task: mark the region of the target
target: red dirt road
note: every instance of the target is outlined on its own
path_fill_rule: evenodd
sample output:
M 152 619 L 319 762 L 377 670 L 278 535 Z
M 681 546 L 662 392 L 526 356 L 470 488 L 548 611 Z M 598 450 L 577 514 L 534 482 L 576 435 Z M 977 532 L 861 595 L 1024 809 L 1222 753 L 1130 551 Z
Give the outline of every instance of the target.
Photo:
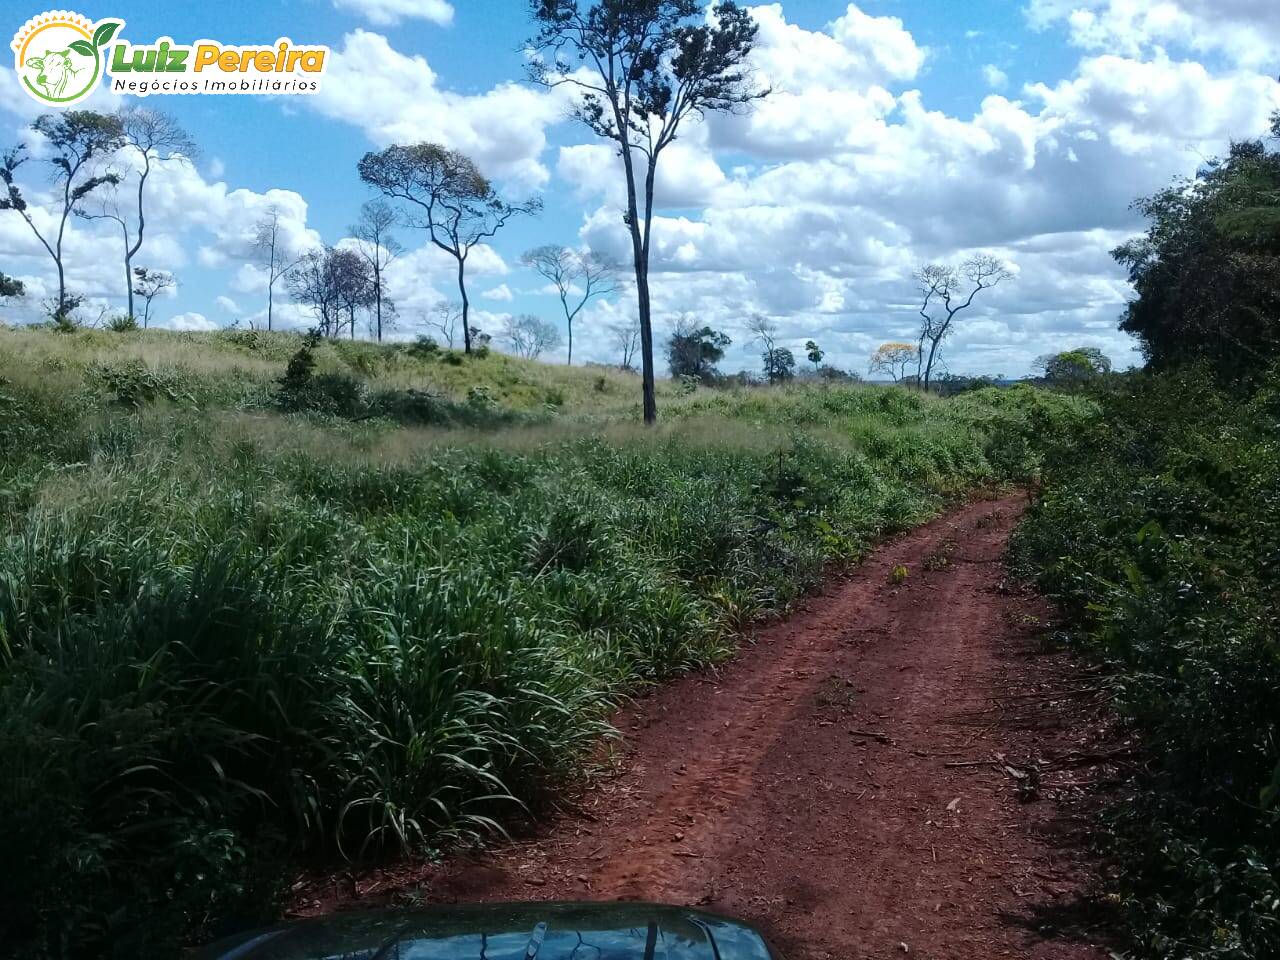
M 398 867 L 301 894 L 299 913 L 382 901 L 410 892 L 432 902 L 514 899 L 637 899 L 692 904 L 757 922 L 787 958 L 885 958 L 911 956 L 949 960 L 1008 957 L 1072 960 L 1107 957 L 1088 904 L 1098 870 L 1083 849 L 1095 805 L 1075 781 L 1096 774 L 1090 756 L 1100 720 L 1087 683 L 1065 658 L 1042 648 L 1044 606 L 1006 579 L 1002 552 L 1025 497 L 971 503 L 878 549 L 864 564 L 808 601 L 797 614 L 760 632 L 756 641 L 720 671 L 685 678 L 638 701 L 615 719 L 623 734 L 619 773 L 586 791 L 576 812 L 567 813 L 519 843 L 435 867 Z M 891 576 L 898 564 L 910 571 L 900 585 Z

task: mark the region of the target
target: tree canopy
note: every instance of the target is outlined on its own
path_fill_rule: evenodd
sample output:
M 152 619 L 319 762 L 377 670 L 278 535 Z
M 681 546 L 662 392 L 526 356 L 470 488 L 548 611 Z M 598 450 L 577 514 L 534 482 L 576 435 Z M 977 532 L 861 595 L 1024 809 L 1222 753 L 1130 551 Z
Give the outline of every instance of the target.
M 462 309 L 462 324 L 465 351 L 471 352 L 470 303 L 465 282 L 465 264 L 472 250 L 495 235 L 514 215 L 539 212 L 542 204 L 536 198 L 516 205 L 501 198 L 473 161 L 462 153 L 428 141 L 409 145 L 394 144 L 381 151 L 366 153 L 357 165 L 360 178 L 390 199 L 401 201 L 406 224 L 426 230 L 432 243 L 453 257 L 457 264 L 457 276 Z
M 1071 350 L 1041 356 L 1035 362 L 1034 367 L 1041 371 L 1046 382 L 1052 385 L 1068 387 L 1080 385 L 1112 372 L 1112 361 L 1097 347 L 1080 347 Z
M 25 294 L 25 284 L 20 280 L 0 273 L 0 300 L 21 297 Z
M 573 0 L 530 0 L 530 11 L 538 32 L 529 40 L 531 80 L 549 86 L 567 85 L 575 89 L 574 114 L 598 136 L 616 142 L 627 193 L 624 221 L 630 234 L 637 293 L 644 419 L 651 424 L 657 417 L 649 277 L 650 248 L 656 172 L 660 154 L 675 140 L 686 117 L 741 110 L 769 92 L 755 83 L 748 61 L 759 28 L 749 11 L 728 0 L 708 5 L 699 0 L 601 0 L 588 4 Z
M 668 343 L 668 363 L 672 377 L 689 377 L 705 382 L 713 381 L 717 374 L 716 365 L 723 357 L 726 349 L 732 342 L 730 337 L 705 325 L 698 329 L 690 321 L 682 321 L 677 324 Z
M 1112 256 L 1126 267 L 1137 295 L 1125 308 L 1121 328 L 1135 336 L 1151 366 L 1165 369 L 1191 361 L 1205 361 L 1226 377 L 1235 377 L 1263 367 L 1280 356 L 1280 153 L 1260 141 L 1234 143 L 1226 157 L 1209 162 L 1195 178 L 1179 180 L 1167 188 L 1134 204 L 1149 222 L 1146 232 L 1115 249 Z M 1280 115 L 1273 117 L 1272 134 L 1280 138 Z
M 880 345 L 872 354 L 869 363 L 869 372 L 886 374 L 895 382 L 900 382 L 905 376 L 908 368 L 917 365 L 920 357 L 920 350 L 913 344 L 898 342 L 888 342 Z

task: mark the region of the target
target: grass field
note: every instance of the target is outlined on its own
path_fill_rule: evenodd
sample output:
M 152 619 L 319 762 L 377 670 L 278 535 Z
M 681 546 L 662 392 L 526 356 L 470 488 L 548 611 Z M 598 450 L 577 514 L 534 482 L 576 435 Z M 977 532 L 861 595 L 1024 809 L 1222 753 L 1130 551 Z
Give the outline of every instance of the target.
M 0 845 L 0 937 L 29 956 L 99 956 L 105 948 L 150 956 L 270 913 L 290 861 L 420 854 L 485 835 L 573 775 L 619 696 L 723 656 L 752 621 L 781 612 L 832 564 L 856 561 L 875 540 L 935 515 L 948 501 L 982 485 L 1027 479 L 1037 471 L 1039 438 L 1068 431 L 1088 417 L 1088 404 L 1022 387 L 941 400 L 891 388 L 818 386 L 721 392 L 661 385 L 662 426 L 638 427 L 638 382 L 629 374 L 364 343 L 322 343 L 299 386 L 279 386 L 301 337 L 253 332 L 112 334 L 0 328 L 0 807 L 8 825 Z

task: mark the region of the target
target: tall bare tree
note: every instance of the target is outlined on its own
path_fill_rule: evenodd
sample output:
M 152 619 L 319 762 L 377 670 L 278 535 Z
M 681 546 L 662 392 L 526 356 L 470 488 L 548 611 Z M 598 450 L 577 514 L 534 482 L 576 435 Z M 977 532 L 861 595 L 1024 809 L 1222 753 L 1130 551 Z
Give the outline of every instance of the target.
M 391 232 L 397 220 L 396 212 L 385 201 L 375 200 L 362 204 L 360 221 L 350 229 L 357 242 L 357 251 L 370 267 L 371 276 L 376 339 L 381 342 L 383 334 L 384 277 L 386 269 L 402 252 L 403 248 Z
M 634 357 L 639 348 L 640 340 L 640 325 L 638 317 L 626 323 L 613 325 L 609 328 L 613 343 L 620 355 L 620 368 L 624 370 L 632 370 Z
M 283 214 L 278 205 L 272 204 L 254 226 L 255 233 L 251 245 L 252 259 L 268 273 L 268 306 L 267 331 L 273 330 L 273 310 L 274 290 L 276 283 L 302 262 L 304 255 L 297 254 L 290 249 L 281 228 Z
M 142 246 L 146 227 L 145 208 L 146 185 L 155 165 L 166 162 L 188 162 L 197 154 L 195 142 L 173 117 L 161 112 L 139 107 L 133 107 L 116 112 L 122 131 L 121 149 L 133 162 L 134 170 L 120 173 L 120 181 L 108 192 L 102 193 L 96 206 L 77 211 L 87 219 L 103 219 L 112 221 L 120 228 L 123 244 L 123 259 L 129 317 L 135 317 L 133 260 Z
M 922 299 L 919 313 L 921 318 L 918 337 L 917 378 L 925 391 L 929 390 L 932 373 L 942 341 L 952 332 L 956 316 L 970 306 L 979 292 L 1014 276 L 1006 264 L 997 257 L 979 253 L 966 259 L 959 267 L 934 263 L 922 265 L 914 274 Z
M 123 131 L 118 117 L 85 110 L 72 110 L 62 113 L 41 115 L 31 127 L 45 139 L 50 153 L 42 160 L 53 168 L 53 218 L 57 225 L 56 232 L 41 230 L 36 224 L 26 199 L 16 181 L 16 171 L 28 160 L 26 144 L 20 143 L 0 158 L 0 177 L 5 189 L 0 199 L 0 210 L 11 210 L 19 214 L 54 262 L 58 283 L 58 292 L 53 311 L 55 321 L 67 322 L 74 306 L 67 294 L 63 246 L 67 233 L 68 221 L 90 195 L 104 187 L 117 185 L 121 179 L 117 172 L 97 170 L 98 164 L 116 151 L 123 143 Z
M 517 204 L 508 203 L 500 197 L 472 160 L 460 153 L 433 143 L 422 142 L 414 145 L 393 145 L 379 152 L 368 152 L 358 163 L 360 178 L 387 197 L 406 203 L 406 221 L 409 225 L 426 230 L 433 244 L 455 259 L 461 304 L 465 352 L 471 353 L 472 341 L 465 273 L 468 257 L 476 246 L 490 239 L 515 215 L 537 213 L 542 203 L 536 199 Z
M 522 263 L 549 281 L 556 289 L 565 316 L 567 329 L 567 365 L 572 363 L 574 321 L 591 300 L 608 296 L 616 291 L 619 285 L 617 265 L 589 250 L 579 251 L 553 244 L 540 246 L 526 252 L 521 259 Z
M 531 79 L 547 86 L 569 85 L 577 89 L 575 113 L 596 135 L 615 142 L 623 164 L 628 203 L 624 218 L 631 237 L 641 335 L 643 408 L 645 422 L 654 423 L 657 416 L 649 276 L 655 177 L 660 155 L 676 138 L 681 123 L 691 115 L 740 110 L 767 93 L 754 84 L 746 63 L 759 29 L 750 14 L 731 0 L 718 1 L 708 12 L 702 0 L 601 0 L 588 4 L 572 0 L 531 0 L 531 13 L 538 31 L 528 44 L 539 54 L 531 62 Z
M 447 300 L 441 300 L 432 306 L 431 310 L 423 317 L 426 325 L 439 331 L 447 347 L 451 349 L 455 346 L 455 340 L 462 317 L 461 305 Z

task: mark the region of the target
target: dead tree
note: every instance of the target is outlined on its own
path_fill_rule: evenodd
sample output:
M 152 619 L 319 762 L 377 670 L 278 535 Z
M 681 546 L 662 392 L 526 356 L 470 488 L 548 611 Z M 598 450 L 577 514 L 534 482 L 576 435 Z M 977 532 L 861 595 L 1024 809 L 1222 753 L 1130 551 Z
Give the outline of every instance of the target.
M 979 292 L 1014 276 L 1005 263 L 994 256 L 979 254 L 966 259 L 959 267 L 934 263 L 922 265 L 914 274 L 922 299 L 919 313 L 921 317 L 917 347 L 917 379 L 925 391 L 929 390 L 931 376 L 941 344 L 952 333 L 956 316 L 969 307 Z

